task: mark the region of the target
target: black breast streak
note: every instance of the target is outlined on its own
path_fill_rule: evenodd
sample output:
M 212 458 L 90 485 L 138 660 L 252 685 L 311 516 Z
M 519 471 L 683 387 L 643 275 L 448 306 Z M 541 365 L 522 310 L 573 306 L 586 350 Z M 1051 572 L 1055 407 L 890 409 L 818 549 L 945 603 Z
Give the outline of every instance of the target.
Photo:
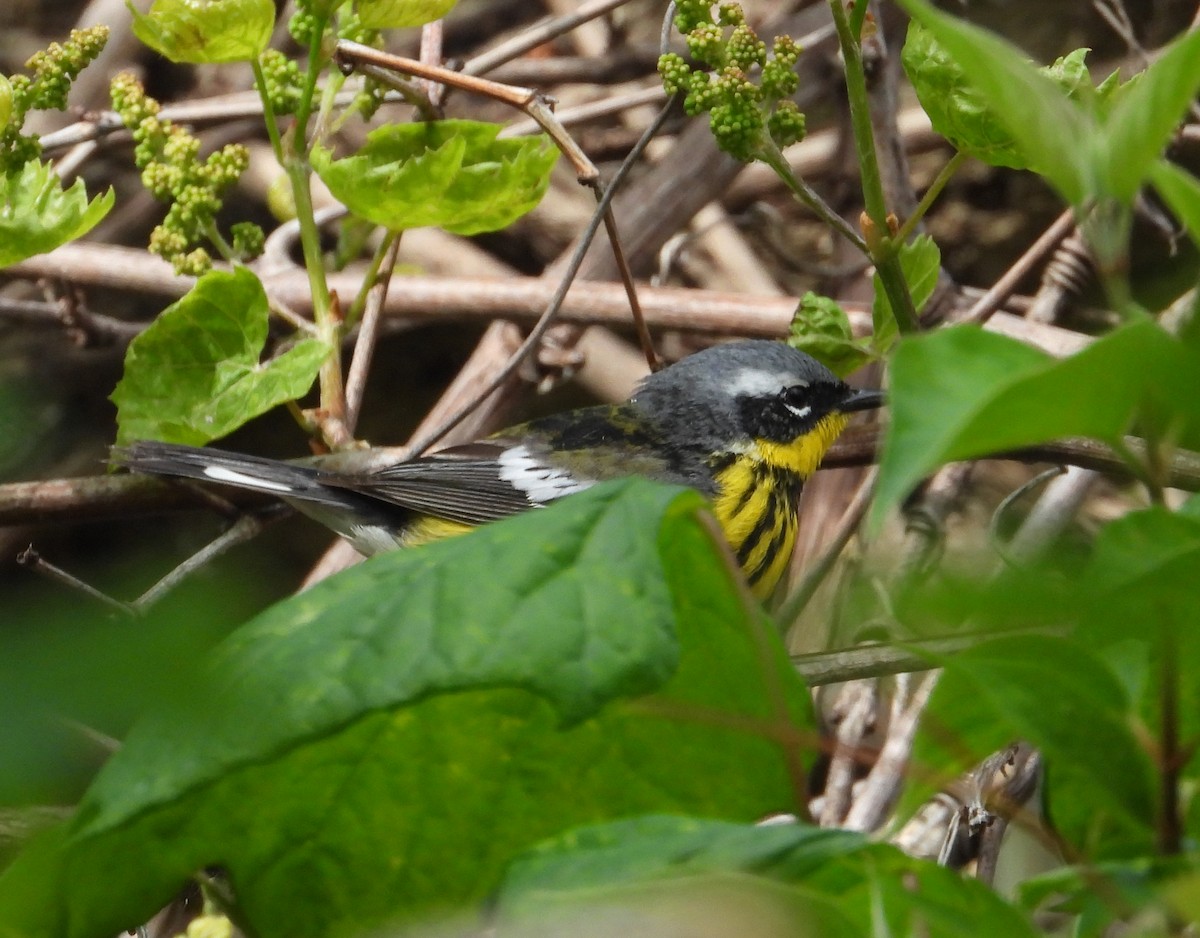
M 794 527 L 786 523 L 786 519 L 795 516 L 797 502 L 804 480 L 796 474 L 785 470 L 763 467 L 770 475 L 761 484 L 769 485 L 771 493 L 767 510 L 738 552 L 737 557 L 745 572 L 748 582 L 752 585 L 756 584 L 767 571 L 789 537 L 793 537 L 795 533 Z M 758 563 L 751 569 L 745 569 L 745 565 L 753 548 L 768 530 L 772 531 L 771 540 Z

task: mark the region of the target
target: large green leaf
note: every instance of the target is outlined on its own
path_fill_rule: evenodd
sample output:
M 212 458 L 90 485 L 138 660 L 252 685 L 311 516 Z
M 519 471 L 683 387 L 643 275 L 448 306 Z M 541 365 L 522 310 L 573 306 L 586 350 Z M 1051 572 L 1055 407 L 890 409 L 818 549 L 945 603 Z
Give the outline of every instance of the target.
M 231 272 L 213 271 L 201 277 L 191 291 L 165 311 L 130 344 L 126 354 L 124 375 L 111 396 L 118 409 L 118 443 L 150 439 L 199 445 L 227 434 L 280 403 L 298 398 L 310 388 L 328 349 L 317 339 L 304 339 L 266 363 L 259 362 L 267 337 L 269 312 L 266 294 L 256 275 L 241 266 Z
M 719 920 L 726 926 L 715 934 L 761 934 L 764 919 L 756 913 L 764 907 L 774 913 L 764 920 L 780 923 L 767 934 L 810 935 L 961 935 L 963 921 L 971 921 L 973 934 L 1007 936 L 1035 934 L 1028 921 L 985 886 L 852 832 L 792 825 L 750 826 L 694 818 L 646 817 L 574 830 L 518 858 L 501 887 L 498 905 L 501 935 L 588 934 L 586 923 L 612 909 L 638 909 L 640 921 L 659 921 L 666 933 L 685 933 L 699 924 L 692 910 L 701 909 L 701 920 Z M 681 894 L 690 902 L 680 911 L 675 897 Z M 572 926 L 548 929 L 548 922 Z
M 365 146 L 352 156 L 336 161 L 328 150 L 316 147 L 312 154 L 313 166 L 335 197 L 354 213 L 373 222 L 395 230 L 434 226 L 465 235 L 501 229 L 534 208 L 544 195 L 558 153 L 545 136 L 498 140 L 498 125 L 470 121 L 450 120 L 385 126 L 369 133 Z
M 1052 768 L 1050 809 L 1059 830 L 1082 849 L 1146 850 L 1152 845 L 1155 796 L 1150 760 L 1129 726 L 1132 704 L 1125 688 L 1105 662 L 1084 644 L 1066 639 L 1028 636 L 995 640 L 939 661 L 946 668 L 927 709 L 913 751 L 914 783 L 906 794 L 904 812 L 934 793 L 944 782 L 968 771 L 992 753 L 1019 739 L 1035 744 Z
M 275 19 L 275 6 L 272 0 L 154 0 L 147 15 L 137 11 L 130 0 L 125 1 L 133 17 L 132 27 L 136 36 L 148 46 L 174 62 L 212 63 L 253 60 L 269 45 Z
M 934 37 L 954 64 L 925 41 L 930 52 L 923 56 L 920 47 L 907 55 L 906 67 L 925 104 L 952 141 L 988 161 L 1003 165 L 1029 166 L 1041 174 L 1073 205 L 1080 205 L 1097 190 L 1094 150 L 1097 136 L 1096 123 L 1089 112 L 1071 99 L 1062 85 L 1033 66 L 1019 49 L 990 33 L 941 12 L 923 0 L 900 0 L 902 6 Z M 1068 87 L 1076 86 L 1071 67 L 1063 71 Z M 963 93 L 967 85 L 977 94 Z
M 113 206 L 116 199 L 112 189 L 90 201 L 83 181 L 79 179 L 68 189 L 63 189 L 60 179 L 48 165 L 35 160 L 24 164 L 20 171 L 0 176 L 0 268 L 10 265 L 34 255 L 50 251 L 83 235 L 98 223 Z
M 269 610 L 221 645 L 199 690 L 136 726 L 85 798 L 67 837 L 59 889 L 36 903 L 6 887 L 21 880 L 20 861 L 0 882 L 0 919 L 26 935 L 107 936 L 148 917 L 192 871 L 213 863 L 227 870 L 242 913 L 258 935 L 339 935 L 429 915 L 479 900 L 494 888 L 510 856 L 571 826 L 652 811 L 746 820 L 797 808 L 797 731 L 812 726 L 808 696 L 760 611 L 747 609 L 699 514 L 704 503 L 694 494 L 631 479 L 592 489 L 556 505 L 420 549 L 383 554 Z
M 1114 331 L 1082 351 L 1061 361 L 1016 341 L 968 325 L 903 340 L 898 347 L 892 365 L 891 415 L 872 520 L 876 524 L 926 475 L 940 464 L 1072 436 L 1089 436 L 1112 442 L 1129 430 L 1136 414 L 1170 412 L 1176 433 L 1195 429 L 1200 422 L 1200 400 L 1194 392 L 1197 355 L 1147 319 Z
M 458 0 L 357 0 L 356 10 L 363 25 L 373 29 L 419 26 L 445 16 L 456 4 Z

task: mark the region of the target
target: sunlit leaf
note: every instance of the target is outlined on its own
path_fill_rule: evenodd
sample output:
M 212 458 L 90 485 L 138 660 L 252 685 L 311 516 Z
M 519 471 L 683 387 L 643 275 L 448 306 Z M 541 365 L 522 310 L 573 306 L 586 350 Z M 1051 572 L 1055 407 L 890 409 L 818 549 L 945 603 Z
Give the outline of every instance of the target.
M 871 350 L 867 343 L 854 337 L 845 311 L 833 300 L 808 291 L 802 298 L 791 323 L 790 345 L 805 352 L 824 364 L 840 376 L 850 374 L 871 358 Z
M 394 230 L 433 226 L 466 235 L 504 228 L 536 206 L 544 194 L 558 153 L 545 136 L 498 140 L 498 125 L 468 121 L 448 120 L 434 122 L 384 126 L 370 133 L 364 147 L 349 157 L 335 161 L 329 151 L 317 147 L 311 155 L 315 169 L 337 199 L 359 216 Z
M 364 26 L 375 29 L 419 26 L 445 16 L 456 4 L 458 0 L 357 0 L 356 10 Z
M 239 267 L 230 272 L 213 271 L 201 277 L 191 291 L 165 311 L 128 346 L 124 374 L 111 397 L 118 409 L 118 443 L 150 439 L 199 445 L 225 435 L 280 403 L 298 398 L 308 391 L 328 351 L 317 339 L 304 339 L 266 363 L 259 362 L 267 339 L 269 313 L 266 295 L 258 278 L 246 268 Z
M 264 51 L 269 44 L 275 21 L 275 6 L 272 0 L 154 0 L 148 13 L 143 15 L 127 0 L 127 5 L 133 17 L 132 28 L 135 35 L 148 46 L 174 62 L 213 63 L 252 60 Z
M 21 169 L 0 177 L 0 267 L 11 265 L 39 253 L 44 253 L 82 236 L 97 224 L 113 206 L 116 199 L 112 189 L 89 201 L 84 183 L 78 178 L 70 188 L 64 189 L 59 178 L 48 165 L 35 160 L 24 164 Z

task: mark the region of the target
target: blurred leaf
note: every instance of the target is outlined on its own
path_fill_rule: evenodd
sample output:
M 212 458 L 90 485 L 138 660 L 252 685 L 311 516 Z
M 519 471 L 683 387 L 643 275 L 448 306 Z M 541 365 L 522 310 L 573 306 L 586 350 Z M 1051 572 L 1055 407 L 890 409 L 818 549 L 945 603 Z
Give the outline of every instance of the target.
M 1021 343 L 971 326 L 958 326 L 904 339 L 898 346 L 892 365 L 891 417 L 881 464 L 879 485 L 871 519 L 875 525 L 924 477 L 941 464 L 1076 435 L 1114 441 L 1130 429 L 1134 416 L 1148 404 L 1169 415 L 1177 432 L 1200 424 L 1200 398 L 1188 389 L 1198 366 L 1196 355 L 1149 320 L 1143 320 L 1116 330 L 1075 355 L 1059 360 Z
M 901 814 L 907 814 L 949 780 L 973 769 L 983 759 L 1019 739 L 1035 744 L 1053 769 L 1049 808 L 1057 828 L 1081 850 L 1146 849 L 1152 847 L 1155 798 L 1150 760 L 1128 726 L 1132 706 L 1123 686 L 1103 662 L 1081 643 L 1057 638 L 1028 636 L 997 639 L 940 661 L 945 669 L 931 700 L 913 748 L 914 783 L 905 794 Z
M 1200 248 L 1200 180 L 1181 168 L 1164 160 L 1159 160 L 1150 167 L 1150 178 L 1155 188 L 1169 207 L 1186 229 L 1188 235 L 1196 245 Z
M 634 480 L 592 488 L 561 503 L 420 549 L 382 554 L 278 605 L 230 637 L 210 660 L 202 688 L 138 724 L 91 788 L 68 835 L 63 884 L 42 934 L 108 936 L 151 915 L 193 870 L 215 863 L 227 870 L 242 913 L 257 935 L 340 935 L 480 901 L 494 887 L 508 858 L 543 838 L 582 823 L 648 812 L 689 813 L 746 820 L 796 808 L 795 733 L 811 725 L 810 700 L 760 611 L 745 609 L 731 573 L 697 514 L 703 503 L 695 494 Z M 0 923 L 7 917 L 5 879 L 0 879 Z
M 133 17 L 132 30 L 144 44 L 176 63 L 215 63 L 253 60 L 269 46 L 275 20 L 275 6 L 272 0 L 154 0 L 148 14 L 139 13 L 130 0 L 125 1 Z
M 694 899 L 701 902 L 716 886 L 749 888 L 758 880 L 793 886 L 773 893 L 788 922 L 777 935 L 823 935 L 914 934 L 960 936 L 964 920 L 983 935 L 1034 935 L 1029 923 L 984 885 L 932 864 L 909 858 L 894 848 L 850 831 L 827 830 L 796 824 L 749 826 L 696 818 L 644 817 L 574 830 L 519 857 L 506 876 L 498 897 L 501 936 L 544 933 L 545 919 L 578 922 L 569 932 L 578 935 L 598 909 L 627 907 L 634 901 L 654 912 L 656 901 L 690 885 Z M 727 906 L 706 902 L 707 920 L 718 922 L 737 913 L 736 901 Z M 734 918 L 721 934 L 751 933 Z
M 458 0 L 358 0 L 355 7 L 363 26 L 373 29 L 419 26 L 445 16 L 456 4 Z
M 846 312 L 833 300 L 808 291 L 802 298 L 793 318 L 788 344 L 812 356 L 842 377 L 855 371 L 871 358 L 871 351 L 865 342 L 855 339 Z
M 1071 935 L 1081 938 L 1103 938 L 1127 930 L 1131 919 L 1144 925 L 1156 918 L 1162 920 L 1171 913 L 1172 897 L 1185 895 L 1190 888 L 1195 896 L 1196 857 L 1157 858 L 1148 857 L 1122 862 L 1104 862 L 1066 868 L 1039 875 L 1019 885 L 1018 903 L 1030 912 L 1077 915 Z M 1193 913 L 1186 917 L 1194 919 L 1199 911 L 1192 901 Z
M 37 254 L 50 251 L 85 234 L 99 222 L 113 206 L 116 198 L 112 189 L 90 201 L 83 180 L 78 178 L 69 189 L 63 189 L 60 179 L 47 164 L 34 160 L 24 164 L 21 169 L 0 177 L 0 268 L 13 264 Z
M 317 339 L 304 339 L 266 363 L 259 362 L 267 338 L 269 313 L 266 295 L 258 278 L 246 268 L 237 267 L 231 272 L 213 271 L 200 278 L 190 292 L 166 310 L 129 345 L 124 373 L 111 398 L 118 408 L 118 443 L 149 439 L 200 445 L 225 435 L 280 403 L 298 398 L 310 388 L 328 349 Z
M 12 107 L 13 101 L 12 88 L 11 83 L 5 75 L 0 74 L 0 133 L 6 131 L 12 116 Z
M 335 197 L 357 215 L 394 230 L 436 226 L 458 234 L 469 235 L 504 228 L 536 206 L 544 194 L 558 153 L 546 136 L 496 140 L 500 126 L 470 121 L 446 120 L 380 127 L 369 134 L 364 148 L 344 159 L 334 161 L 330 151 L 317 147 L 312 151 L 313 166 Z
M 934 292 L 940 272 L 940 252 L 936 244 L 930 236 L 922 234 L 899 248 L 898 257 L 915 309 L 920 312 Z M 877 272 L 873 277 L 874 291 L 872 314 L 874 332 L 872 345 L 877 354 L 884 355 L 890 350 L 899 334 L 898 325 L 880 276 Z
M 1078 94 L 1086 71 L 1080 52 L 1059 61 L 1050 69 L 1036 69 L 1021 51 L 988 32 L 940 12 L 922 0 L 900 0 L 914 20 L 902 56 L 904 67 L 935 129 L 958 148 L 992 165 L 1033 169 L 1046 177 L 1072 204 L 1081 204 L 1094 190 L 1089 150 L 1096 135 L 1095 123 L 1081 105 L 1069 97 L 1071 90 Z
M 1191 30 L 1175 41 L 1142 73 L 1138 81 L 1116 99 L 1105 123 L 1100 142 L 1099 166 L 1104 193 L 1126 203 L 1131 202 L 1162 153 L 1200 87 L 1200 30 Z

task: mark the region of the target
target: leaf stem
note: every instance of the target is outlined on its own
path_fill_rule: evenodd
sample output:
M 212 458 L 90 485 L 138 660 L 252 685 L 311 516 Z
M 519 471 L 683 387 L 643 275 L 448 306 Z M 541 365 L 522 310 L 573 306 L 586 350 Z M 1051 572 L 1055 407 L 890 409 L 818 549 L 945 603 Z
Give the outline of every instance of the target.
M 778 150 L 774 152 L 761 152 L 756 154 L 759 160 L 771 168 L 794 196 L 799 201 L 815 213 L 821 220 L 841 234 L 865 254 L 870 254 L 867 244 L 861 235 L 857 232 L 813 190 L 801 179 L 795 176 L 790 166 Z
M 899 245 L 905 244 L 916 226 L 927 213 L 952 177 L 966 160 L 968 156 L 962 151 L 957 151 L 945 165 L 938 174 L 924 194 L 913 213 L 901 226 L 897 231 L 892 240 Z

